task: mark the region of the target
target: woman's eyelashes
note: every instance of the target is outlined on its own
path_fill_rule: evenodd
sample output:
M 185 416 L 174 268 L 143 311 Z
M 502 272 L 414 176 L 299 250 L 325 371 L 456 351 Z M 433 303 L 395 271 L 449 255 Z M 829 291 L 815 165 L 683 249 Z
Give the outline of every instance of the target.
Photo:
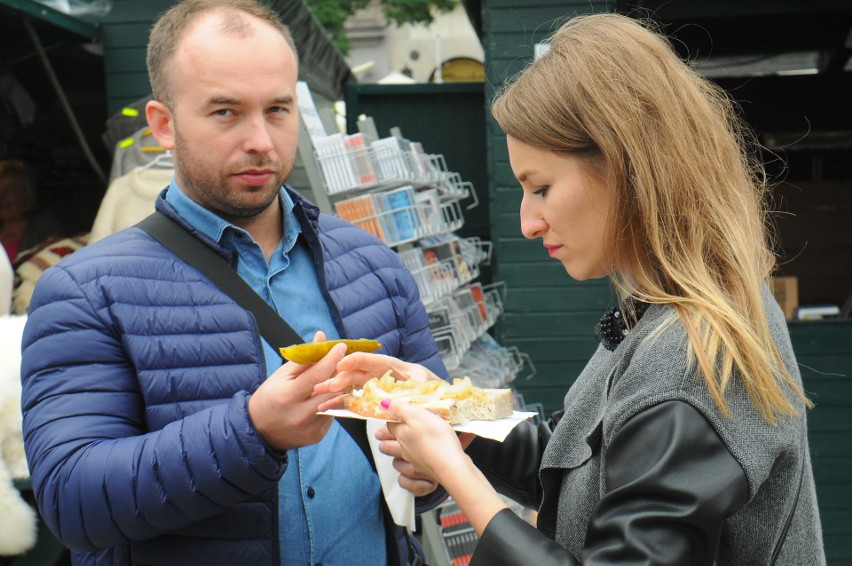
M 546 196 L 547 192 L 548 192 L 549 186 L 540 186 L 533 191 L 533 194 L 539 196 Z

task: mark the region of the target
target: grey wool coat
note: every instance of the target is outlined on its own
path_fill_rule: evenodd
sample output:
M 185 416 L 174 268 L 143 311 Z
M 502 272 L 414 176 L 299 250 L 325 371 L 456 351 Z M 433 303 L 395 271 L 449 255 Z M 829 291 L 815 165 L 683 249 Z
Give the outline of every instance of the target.
M 670 306 L 652 305 L 614 352 L 600 346 L 565 398 L 565 412 L 542 456 L 540 475 L 543 493 L 537 528 L 579 558 L 583 556 L 583 546 L 591 514 L 606 491 L 605 478 L 609 446 L 614 434 L 634 415 L 658 404 L 674 400 L 687 402 L 705 417 L 745 473 L 749 493 L 745 504 L 725 520 L 716 558 L 717 565 L 767 564 L 789 513 L 793 516 L 776 564 L 795 566 L 825 564 L 822 536 L 808 446 L 806 412 L 803 402 L 791 392 L 800 415 L 780 418 L 773 427 L 754 408 L 739 376 L 735 376 L 725 394 L 733 414 L 728 418 L 719 412 L 695 363 L 690 363 L 686 330 Z M 764 288 L 764 305 L 772 335 L 788 371 L 802 385 L 784 317 L 770 293 Z M 794 504 L 802 473 L 798 501 Z

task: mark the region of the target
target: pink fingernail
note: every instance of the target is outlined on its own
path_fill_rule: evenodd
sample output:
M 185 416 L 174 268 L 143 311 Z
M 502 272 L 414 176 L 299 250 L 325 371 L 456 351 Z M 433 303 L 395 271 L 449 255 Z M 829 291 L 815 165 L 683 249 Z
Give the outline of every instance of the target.
M 388 408 L 390 405 L 391 401 L 389 399 L 385 399 L 380 402 L 380 406 L 384 409 L 388 409 Z

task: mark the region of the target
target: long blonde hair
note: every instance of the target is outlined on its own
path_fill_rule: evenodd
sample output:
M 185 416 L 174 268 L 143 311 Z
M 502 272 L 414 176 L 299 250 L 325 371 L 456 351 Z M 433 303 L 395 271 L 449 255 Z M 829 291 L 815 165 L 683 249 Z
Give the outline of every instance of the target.
M 811 406 L 780 357 L 764 313 L 761 288 L 775 267 L 764 203 L 767 186 L 763 169 L 753 152 L 754 138 L 737 116 L 736 107 L 724 91 L 698 75 L 678 57 L 666 39 L 648 25 L 618 14 L 597 14 L 572 18 L 551 36 L 550 51 L 529 66 L 501 91 L 492 106 L 492 114 L 505 133 L 532 146 L 586 156 L 614 194 L 615 204 L 609 225 L 614 272 L 610 276 L 621 298 L 632 296 L 646 302 L 671 305 L 685 326 L 694 358 L 721 413 L 731 415 L 724 392 L 736 374 L 742 379 L 754 406 L 772 424 L 777 416 L 797 414 L 786 387 Z

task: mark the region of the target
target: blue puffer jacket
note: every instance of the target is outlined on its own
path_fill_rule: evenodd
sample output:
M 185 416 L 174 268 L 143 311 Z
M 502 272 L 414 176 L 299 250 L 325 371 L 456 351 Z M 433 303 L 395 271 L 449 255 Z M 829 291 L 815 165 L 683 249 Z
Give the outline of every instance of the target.
M 25 447 L 40 512 L 51 531 L 74 551 L 74 564 L 206 565 L 277 565 L 277 483 L 287 467 L 286 455 L 270 451 L 254 429 L 247 411 L 248 398 L 267 376 L 255 318 L 139 228 L 132 228 L 78 251 L 42 275 L 33 296 L 23 340 L 22 376 Z M 378 338 L 387 354 L 423 364 L 446 377 L 413 279 L 392 251 L 374 237 L 333 216 L 326 215 L 291 191 L 296 213 L 313 254 L 340 336 Z M 155 206 L 167 216 L 181 221 L 164 198 L 165 190 Z M 433 496 L 420 510 L 438 503 Z M 390 564 L 399 560 L 389 551 Z M 216 250 L 232 262 L 223 249 Z

